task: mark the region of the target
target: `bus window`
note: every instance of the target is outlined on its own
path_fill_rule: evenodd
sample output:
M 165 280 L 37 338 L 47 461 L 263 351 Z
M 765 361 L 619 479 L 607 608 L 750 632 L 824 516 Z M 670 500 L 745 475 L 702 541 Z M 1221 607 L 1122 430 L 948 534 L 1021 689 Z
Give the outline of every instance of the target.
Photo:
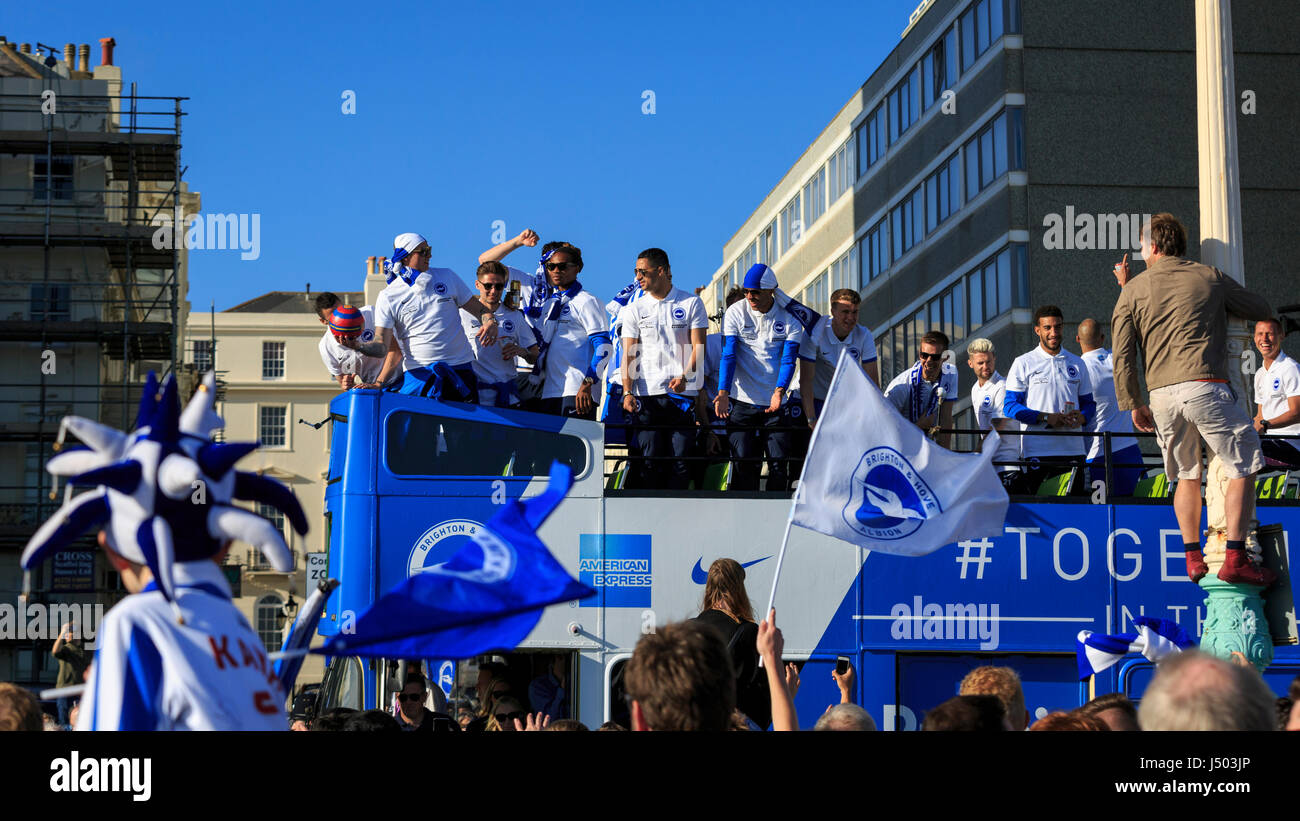
M 385 454 L 388 470 L 396 476 L 547 476 L 552 460 L 567 464 L 576 476 L 581 476 L 587 468 L 587 445 L 581 438 L 538 429 L 515 427 L 476 420 L 467 420 L 398 411 L 387 416 Z
M 626 691 L 623 679 L 628 659 L 625 658 L 616 662 L 612 665 L 608 679 L 609 683 L 608 701 L 609 709 L 609 720 L 631 731 L 632 727 L 630 712 L 630 705 L 626 697 Z
M 335 658 L 326 673 L 325 680 L 322 686 L 323 695 L 321 705 L 317 711 L 318 716 L 331 708 L 341 707 L 359 710 L 363 710 L 363 676 L 360 661 L 357 657 Z

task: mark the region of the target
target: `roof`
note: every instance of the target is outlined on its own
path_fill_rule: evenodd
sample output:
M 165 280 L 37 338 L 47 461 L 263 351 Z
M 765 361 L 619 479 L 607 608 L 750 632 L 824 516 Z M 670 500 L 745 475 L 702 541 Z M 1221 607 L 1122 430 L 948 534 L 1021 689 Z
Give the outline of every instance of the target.
M 314 312 L 314 301 L 323 291 L 308 292 L 310 291 L 295 292 L 273 291 L 254 298 L 224 311 L 221 313 L 285 313 L 290 314 Z M 364 303 L 365 297 L 364 292 L 346 291 L 333 291 L 343 303 L 361 307 Z

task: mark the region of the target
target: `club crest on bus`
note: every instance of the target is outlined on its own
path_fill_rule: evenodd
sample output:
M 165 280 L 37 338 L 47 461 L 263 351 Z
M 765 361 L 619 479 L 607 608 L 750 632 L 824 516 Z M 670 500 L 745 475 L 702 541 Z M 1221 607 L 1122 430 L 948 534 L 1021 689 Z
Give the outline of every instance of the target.
M 414 544 L 408 559 L 408 576 L 414 576 L 448 560 L 465 545 L 467 541 L 484 529 L 484 525 L 478 521 L 466 519 L 454 519 L 441 522 L 427 529 Z
M 903 538 L 917 531 L 927 519 L 941 512 L 942 508 L 931 489 L 906 458 L 891 447 L 877 447 L 864 453 L 851 478 L 852 492 L 843 512 L 844 519 L 851 528 L 871 538 L 891 540 Z
M 465 545 L 448 561 L 424 568 L 424 572 L 453 576 L 481 584 L 493 584 L 510 579 L 518 562 L 515 550 L 485 527 L 478 531 L 470 544 L 479 550 L 465 550 Z

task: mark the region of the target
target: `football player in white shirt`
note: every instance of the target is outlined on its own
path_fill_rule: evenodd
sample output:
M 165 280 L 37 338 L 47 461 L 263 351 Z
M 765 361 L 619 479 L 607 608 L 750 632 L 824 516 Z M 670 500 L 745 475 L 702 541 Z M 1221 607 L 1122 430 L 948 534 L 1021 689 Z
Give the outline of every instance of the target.
M 885 390 L 884 395 L 904 417 L 928 433 L 933 429 L 950 429 L 952 425 L 952 408 L 959 390 L 958 373 L 955 366 L 942 360 L 951 341 L 940 331 L 930 330 L 920 339 L 917 363 L 894 378 Z M 934 440 L 943 447 L 948 447 L 950 433 L 935 433 Z
M 724 317 L 723 342 L 718 391 L 713 404 L 717 415 L 730 420 L 729 440 L 735 462 L 730 487 L 736 490 L 758 490 L 762 456 L 766 453 L 769 471 L 766 489 L 770 491 L 786 491 L 789 485 L 790 460 L 795 456 L 790 417 L 785 406 L 786 393 L 794 373 L 799 347 L 804 338 L 803 327 L 797 318 L 776 304 L 777 277 L 768 266 L 758 263 L 750 268 L 743 281 L 745 299 L 728 308 Z M 737 399 L 733 404 L 730 397 L 734 388 Z
M 1255 323 L 1254 342 L 1263 359 L 1263 364 L 1255 373 L 1254 382 L 1255 400 L 1258 406 L 1254 426 L 1259 434 L 1286 435 L 1297 437 L 1290 440 L 1261 439 L 1265 456 L 1275 461 L 1300 468 L 1300 454 L 1297 447 L 1300 443 L 1300 367 L 1295 360 L 1285 354 L 1282 348 L 1283 333 L 1280 322 L 1274 318 Z
M 1118 412 L 1118 402 L 1114 386 L 1113 363 L 1110 351 L 1105 348 L 1105 336 L 1095 318 L 1086 318 L 1080 322 L 1076 336 L 1093 390 L 1093 398 L 1096 408 L 1094 421 L 1085 428 L 1091 432 L 1133 433 L 1131 414 Z M 1136 438 L 1129 436 L 1111 436 L 1111 486 L 1106 495 L 1128 496 L 1132 494 L 1145 471 L 1141 449 Z M 1090 466 L 1090 482 L 1105 481 L 1104 443 L 1101 436 L 1091 438 L 1087 459 Z
M 1020 458 L 1018 426 L 1002 414 L 1006 381 L 996 369 L 996 353 L 993 343 L 985 338 L 975 338 L 967 344 L 968 364 L 976 377 L 976 383 L 971 390 L 971 404 L 978 427 L 983 431 L 998 430 L 1001 438 L 998 448 L 994 456 L 995 468 L 999 473 L 999 479 L 1009 492 L 1021 492 L 1018 480 L 1021 474 L 1019 465 L 995 463 L 1016 463 Z
M 591 292 L 585 290 L 577 278 L 583 267 L 581 249 L 567 242 L 550 242 L 543 247 L 543 262 L 549 293 L 534 310 L 537 315 L 533 320 L 542 338 L 541 349 L 533 377 L 542 381 L 541 409 L 545 413 L 594 420 L 598 403 L 593 391 L 612 348 L 609 333 L 609 319 L 601 303 Z
M 1082 426 L 1091 423 L 1095 416 L 1095 405 L 1088 371 L 1081 359 L 1062 347 L 1063 317 L 1060 309 L 1051 304 L 1037 309 L 1034 314 L 1034 329 L 1041 345 L 1015 359 L 1007 375 L 1003 414 L 1022 423 L 1022 431 L 1058 430 L 1082 432 Z M 1084 461 L 1085 451 L 1082 436 L 1024 436 L 1021 443 L 1022 458 L 1030 461 L 1079 465 Z M 1039 482 L 1048 475 L 1049 467 L 1026 468 L 1029 485 Z M 1076 474 L 1075 487 L 1083 487 Z
M 623 357 L 621 368 L 624 412 L 634 426 L 641 458 L 632 464 L 633 482 L 629 487 L 687 489 L 691 478 L 691 466 L 684 458 L 694 454 L 697 397 L 704 382 L 705 355 L 704 350 L 708 319 L 700 298 L 673 286 L 669 258 L 664 250 L 651 248 L 639 253 L 635 267 L 636 282 L 644 292 L 625 306 L 619 316 Z
M 346 339 L 343 344 L 366 355 L 379 356 L 387 353 L 394 338 L 404 340 L 404 377 L 400 392 L 452 401 L 477 403 L 477 378 L 472 367 L 473 353 L 463 335 L 458 308 L 483 322 L 478 337 L 483 346 L 494 346 L 499 330 L 497 321 L 451 269 L 429 269 L 430 251 L 427 241 L 418 234 L 406 233 L 398 236 L 389 266 L 409 287 L 402 292 L 385 288 L 375 306 L 375 340 L 367 343 Z M 387 364 L 380 380 L 390 375 Z
M 873 383 L 879 384 L 877 353 L 873 335 L 866 327 L 858 324 L 861 297 L 855 289 L 837 289 L 831 296 L 830 315 L 822 318 L 808 336 L 799 353 L 799 393 L 803 411 L 809 428 L 814 428 L 824 402 L 842 350 L 847 349 L 850 359 L 860 364 Z
M 333 310 L 342 304 L 338 296 L 330 291 L 316 296 L 314 306 L 319 320 L 327 327 L 318 345 L 319 352 L 324 365 L 344 391 L 360 385 L 375 382 L 385 363 L 385 358 L 368 356 L 342 345 L 328 327 Z M 361 342 L 370 342 L 374 336 L 373 306 L 364 306 L 359 309 L 365 320 L 365 329 L 360 338 Z M 396 358 L 400 353 L 389 354 Z
M 511 407 L 518 404 L 517 388 L 518 370 L 515 360 L 522 359 L 531 364 L 537 360 L 538 344 L 532 327 L 526 322 L 522 313 L 503 304 L 502 299 L 508 280 L 507 268 L 502 263 L 493 261 L 481 264 L 476 273 L 477 298 L 498 320 L 500 331 L 498 346 L 486 347 L 479 344 L 478 338 L 481 322 L 462 310 L 462 323 L 467 339 L 475 354 L 473 366 L 479 381 L 480 404 L 498 407 Z

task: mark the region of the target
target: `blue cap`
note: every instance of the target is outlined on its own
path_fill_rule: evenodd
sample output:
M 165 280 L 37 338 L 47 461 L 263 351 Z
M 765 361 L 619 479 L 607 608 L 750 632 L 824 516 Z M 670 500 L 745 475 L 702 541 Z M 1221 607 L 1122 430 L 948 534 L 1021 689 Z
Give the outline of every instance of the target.
M 777 277 L 767 265 L 760 263 L 756 263 L 746 273 L 743 280 L 742 287 L 746 289 L 755 290 L 759 289 L 766 290 L 776 289 L 778 285 Z

